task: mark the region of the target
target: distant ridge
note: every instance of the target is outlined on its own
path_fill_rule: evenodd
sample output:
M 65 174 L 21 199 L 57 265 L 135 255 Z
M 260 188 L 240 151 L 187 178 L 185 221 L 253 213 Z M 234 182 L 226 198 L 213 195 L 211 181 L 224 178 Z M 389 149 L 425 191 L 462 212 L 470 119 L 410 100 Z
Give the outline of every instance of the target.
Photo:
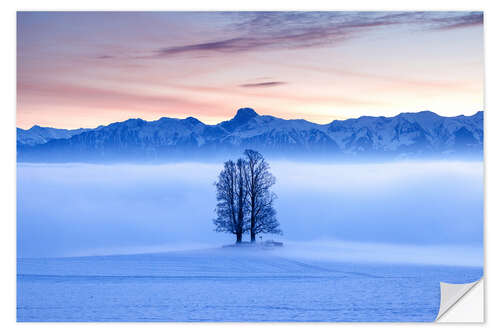
M 45 162 L 86 162 L 190 160 L 223 158 L 228 155 L 238 153 L 247 148 L 256 149 L 271 157 L 299 159 L 305 158 L 340 159 L 391 159 L 405 157 L 425 157 L 482 158 L 483 148 L 483 114 L 482 110 L 471 116 L 443 117 L 429 111 L 413 113 L 402 113 L 393 117 L 378 117 L 364 116 L 359 118 L 333 121 L 323 125 L 300 119 L 288 120 L 266 115 L 260 115 L 251 108 L 240 108 L 232 119 L 213 125 L 207 125 L 193 117 L 181 119 L 163 117 L 155 121 L 145 121 L 141 119 L 131 119 L 91 129 L 66 130 L 35 126 L 28 130 L 17 129 L 18 161 Z
M 17 128 L 17 142 L 22 144 L 31 145 L 36 145 L 45 143 L 52 139 L 70 138 L 74 135 L 79 134 L 89 129 L 82 129 L 84 128 L 74 130 L 60 129 L 48 127 L 43 127 L 36 125 L 27 130 Z

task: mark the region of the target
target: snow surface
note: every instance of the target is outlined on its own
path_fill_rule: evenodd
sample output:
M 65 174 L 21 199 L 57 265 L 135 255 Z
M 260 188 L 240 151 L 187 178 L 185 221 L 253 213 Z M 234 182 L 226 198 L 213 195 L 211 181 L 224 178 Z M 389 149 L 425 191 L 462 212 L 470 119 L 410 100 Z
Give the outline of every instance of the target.
M 228 248 L 208 249 L 151 254 L 40 259 L 18 259 L 17 294 L 17 321 L 433 321 L 438 312 L 440 296 L 439 282 L 462 283 L 475 281 L 482 276 L 482 268 L 463 267 L 383 264 L 322 260 L 284 255 L 284 251 Z

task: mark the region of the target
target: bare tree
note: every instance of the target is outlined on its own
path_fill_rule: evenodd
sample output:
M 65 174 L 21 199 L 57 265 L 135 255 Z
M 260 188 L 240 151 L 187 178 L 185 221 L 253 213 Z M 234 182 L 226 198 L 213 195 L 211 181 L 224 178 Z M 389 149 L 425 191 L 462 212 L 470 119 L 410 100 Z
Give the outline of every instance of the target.
M 215 184 L 217 191 L 217 205 L 216 209 L 217 217 L 214 221 L 217 232 L 228 232 L 236 235 L 236 243 L 241 243 L 243 233 L 247 230 L 245 221 L 246 201 L 247 192 L 245 185 L 245 163 L 241 158 L 235 163 L 231 160 L 224 163 L 224 169 L 220 172 L 218 180 Z
M 262 195 L 257 198 L 256 210 L 255 215 L 255 222 L 253 228 L 253 241 L 255 241 L 255 235 L 262 233 L 268 233 L 281 234 L 282 232 L 279 228 L 279 223 L 276 217 L 276 211 L 273 206 L 276 196 L 273 192 L 267 191 L 262 193 Z
M 249 213 L 249 226 L 251 241 L 255 242 L 256 235 L 260 233 L 276 233 L 280 234 L 279 223 L 276 218 L 276 212 L 273 206 L 276 195 L 270 189 L 275 183 L 275 177 L 270 173 L 268 164 L 260 153 L 256 151 L 247 149 L 244 153 L 246 159 L 245 164 L 245 184 L 247 192 L 247 202 Z
M 244 233 L 246 230 L 245 220 L 245 216 L 247 209 L 247 199 L 248 192 L 246 191 L 245 180 L 245 175 L 246 169 L 245 162 L 242 158 L 238 159 L 236 164 L 237 170 L 237 187 L 238 209 L 238 223 L 243 225 Z

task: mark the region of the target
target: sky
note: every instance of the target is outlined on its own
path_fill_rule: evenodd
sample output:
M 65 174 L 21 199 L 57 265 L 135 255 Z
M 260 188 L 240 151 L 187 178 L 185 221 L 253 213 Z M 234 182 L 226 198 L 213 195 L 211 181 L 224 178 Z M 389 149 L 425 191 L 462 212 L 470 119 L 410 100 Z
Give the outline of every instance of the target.
M 36 125 L 63 128 L 95 127 L 132 118 L 154 120 L 163 117 L 185 118 L 191 115 L 211 125 L 232 118 L 239 107 L 253 107 L 258 113 L 289 119 L 300 118 L 319 123 L 363 116 L 393 116 L 403 112 L 430 110 L 444 116 L 471 115 L 483 109 L 483 16 L 481 12 L 17 12 L 17 126 L 25 129 Z

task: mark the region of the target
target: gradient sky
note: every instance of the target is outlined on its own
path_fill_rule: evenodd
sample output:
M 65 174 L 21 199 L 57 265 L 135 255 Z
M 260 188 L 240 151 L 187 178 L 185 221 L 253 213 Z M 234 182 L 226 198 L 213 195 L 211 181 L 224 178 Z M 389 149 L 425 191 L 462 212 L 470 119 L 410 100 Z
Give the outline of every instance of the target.
M 17 18 L 17 126 L 23 128 L 39 125 L 63 128 L 93 127 L 130 118 L 157 119 L 164 116 L 184 118 L 192 115 L 204 122 L 213 124 L 232 117 L 239 107 L 252 106 L 259 114 L 268 114 L 288 119 L 301 118 L 320 123 L 366 115 L 392 116 L 402 112 L 433 111 L 444 116 L 469 115 L 483 109 L 483 14 L 477 12 L 180 12 L 19 12 Z

